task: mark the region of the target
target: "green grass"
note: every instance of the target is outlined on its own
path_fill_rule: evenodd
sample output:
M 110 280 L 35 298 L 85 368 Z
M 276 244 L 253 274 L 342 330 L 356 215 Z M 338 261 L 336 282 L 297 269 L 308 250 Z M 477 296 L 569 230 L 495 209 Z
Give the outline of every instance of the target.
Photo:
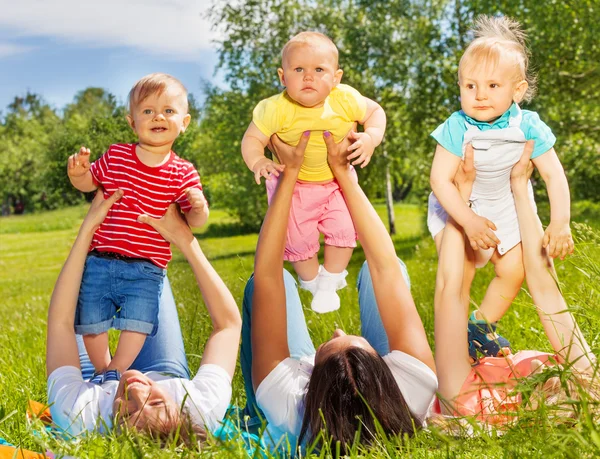
M 202 452 L 170 446 L 164 449 L 140 436 L 122 433 L 107 437 L 92 435 L 78 442 L 59 442 L 44 434 L 34 435 L 37 425 L 28 425 L 25 419 L 26 403 L 30 399 L 46 402 L 45 361 L 45 324 L 47 307 L 54 283 L 87 207 L 78 206 L 51 212 L 0 219 L 0 350 L 0 436 L 14 444 L 39 451 L 49 448 L 56 452 L 82 457 L 188 457 L 192 456 L 245 457 L 240 442 L 233 441 L 226 447 L 213 441 L 202 447 Z M 403 455 L 414 457 L 595 457 L 600 449 L 600 430 L 583 415 L 575 426 L 555 425 L 541 412 L 533 414 L 501 436 L 479 432 L 472 438 L 453 438 L 434 431 L 421 432 L 412 440 L 389 439 L 370 449 L 356 449 L 352 457 L 393 457 Z M 574 224 L 577 241 L 577 254 L 556 264 L 563 291 L 593 349 L 597 352 L 600 347 L 600 272 L 598 232 L 585 225 Z M 397 236 L 393 237 L 397 253 L 407 264 L 412 280 L 412 292 L 430 341 L 433 347 L 433 292 L 437 262 L 433 240 L 425 233 L 423 209 L 413 205 L 396 205 Z M 213 208 L 209 225 L 197 235 L 204 250 L 240 305 L 244 286 L 252 271 L 257 234 L 238 234 L 235 223 L 225 212 Z M 181 254 L 175 253 L 169 272 L 179 310 L 186 349 L 192 371 L 197 369 L 203 346 L 211 327 L 191 272 Z M 337 326 L 355 334 L 360 327 L 355 283 L 364 255 L 360 248 L 355 251 L 349 267 L 349 287 L 341 291 L 342 308 L 335 313 L 323 316 L 304 309 L 315 344 L 328 338 Z M 502 333 L 512 342 L 514 349 L 551 350 L 527 293 L 524 289 L 502 322 Z M 489 266 L 478 272 L 472 290 L 475 302 L 480 301 L 493 274 L 493 267 Z M 233 403 L 243 406 L 245 398 L 239 370 L 233 381 Z M 598 229 L 600 216 L 587 206 L 580 219 Z M 384 205 L 376 205 L 380 216 L 386 221 Z M 308 294 L 301 292 L 304 304 L 309 304 Z

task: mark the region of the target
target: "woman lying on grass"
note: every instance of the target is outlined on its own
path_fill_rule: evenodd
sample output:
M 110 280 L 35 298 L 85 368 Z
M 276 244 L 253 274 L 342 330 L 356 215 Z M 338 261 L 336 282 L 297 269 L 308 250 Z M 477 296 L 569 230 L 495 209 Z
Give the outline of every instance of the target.
M 232 295 L 207 260 L 190 230 L 173 205 L 161 220 L 156 220 L 142 215 L 139 220 L 152 225 L 164 238 L 179 247 L 190 264 L 212 320 L 213 332 L 207 342 L 198 373 L 190 380 L 176 308 L 168 282 L 163 288 L 159 316 L 159 330 L 155 336 L 147 339 L 141 352 L 130 369 L 123 373 L 120 381 L 106 381 L 100 385 L 84 381 L 94 372 L 81 339 L 74 332 L 74 316 L 85 260 L 93 234 L 105 217 L 109 207 L 123 195 L 120 189 L 105 201 L 101 192 L 97 193 L 56 283 L 49 308 L 47 338 L 48 401 L 54 422 L 60 427 L 73 435 L 92 430 L 103 432 L 111 428 L 114 422 L 148 432 L 151 436 L 162 439 L 176 439 L 184 441 L 205 436 L 205 430 L 215 429 L 225 413 L 231 398 L 231 382 L 235 367 L 241 326 L 240 315 Z
M 255 272 L 247 285 L 243 304 L 242 367 L 246 386 L 247 402 L 246 415 L 263 417 L 268 423 L 268 434 L 275 443 L 286 436 L 293 449 L 297 443 L 329 449 L 330 454 L 345 454 L 355 443 L 369 444 L 375 441 L 379 428 L 386 434 L 412 434 L 420 428 L 437 389 L 433 358 L 422 323 L 410 293 L 408 276 L 404 264 L 397 258 L 392 241 L 379 217 L 358 184 L 347 159 L 349 143 L 346 139 L 337 146 L 325 131 L 330 166 L 342 190 L 367 259 L 358 277 L 358 283 L 362 336 L 348 335 L 337 329 L 331 339 L 315 349 L 309 335 L 295 281 L 282 265 L 290 203 L 310 133 L 306 132 L 296 147 L 289 147 L 274 137 L 274 148 L 285 168 L 261 229 L 255 261 Z
M 555 354 L 533 351 L 522 351 L 502 357 L 485 357 L 474 364 L 469 356 L 467 334 L 468 299 L 460 297 L 466 247 L 470 251 L 461 228 L 450 218 L 447 222 L 439 260 L 435 299 L 435 359 L 438 372 L 442 414 L 473 417 L 487 424 L 505 424 L 514 419 L 524 399 L 516 388 L 521 381 L 535 385 L 526 408 L 534 410 L 542 404 L 554 405 L 560 417 L 575 417 L 575 401 L 583 398 L 596 402 L 600 399 L 598 376 L 594 381 L 595 358 L 567 307 L 559 289 L 552 261 L 542 247 L 543 228 L 528 196 L 527 183 L 532 170 L 529 159 L 533 150 L 533 141 L 528 141 L 521 160 L 514 167 L 511 174 L 511 185 L 516 205 L 521 232 L 526 278 L 530 293 Z M 457 175 L 456 182 L 462 197 L 468 201 L 475 174 L 472 149 L 467 147 L 462 174 Z M 528 378 L 538 373 L 540 378 Z M 547 370 L 554 366 L 554 373 Z

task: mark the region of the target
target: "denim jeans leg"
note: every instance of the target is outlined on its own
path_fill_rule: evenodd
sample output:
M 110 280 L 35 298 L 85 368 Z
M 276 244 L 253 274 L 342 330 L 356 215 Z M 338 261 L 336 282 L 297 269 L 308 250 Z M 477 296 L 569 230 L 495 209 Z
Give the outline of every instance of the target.
M 284 270 L 283 274 L 286 297 L 287 329 L 288 345 L 291 357 L 297 359 L 315 354 L 315 349 L 308 331 L 295 279 L 288 271 Z M 252 300 L 254 288 L 254 275 L 252 275 L 246 285 L 244 293 L 242 319 L 243 317 L 241 355 L 240 360 L 246 393 L 247 403 L 243 413 L 251 418 L 258 416 L 264 417 L 257 406 L 252 381 L 252 357 L 251 336 Z
M 176 377 L 190 379 L 190 373 L 185 352 L 181 329 L 175 301 L 168 277 L 165 275 L 160 298 L 158 317 L 158 329 L 155 335 L 147 337 L 142 349 L 130 368 L 143 372 L 155 371 L 169 374 Z
M 358 275 L 357 283 L 361 323 L 361 334 L 373 347 L 382 356 L 390 352 L 388 339 L 382 322 L 376 301 L 372 280 L 367 262 L 365 261 Z M 410 290 L 410 280 L 406 265 L 398 258 L 404 279 Z

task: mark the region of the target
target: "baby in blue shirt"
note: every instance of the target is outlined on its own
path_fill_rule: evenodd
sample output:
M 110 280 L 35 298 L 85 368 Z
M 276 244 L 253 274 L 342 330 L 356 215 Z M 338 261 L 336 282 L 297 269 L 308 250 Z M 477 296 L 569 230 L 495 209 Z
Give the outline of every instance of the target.
M 574 250 L 570 229 L 570 196 L 565 173 L 553 147 L 556 139 L 550 129 L 535 112 L 520 109 L 518 104 L 523 100 L 529 101 L 534 93 L 534 78 L 528 69 L 529 53 L 519 24 L 505 17 L 483 17 L 477 19 L 474 29 L 475 38 L 466 49 L 459 63 L 458 74 L 462 110 L 454 113 L 431 134 L 438 142 L 431 171 L 430 182 L 433 191 L 429 198 L 428 225 L 439 254 L 446 220 L 448 214 L 463 228 L 468 239 L 463 287 L 463 296 L 467 302 L 476 267 L 481 267 L 491 260 L 497 276 L 491 281 L 479 309 L 470 316 L 469 328 L 470 352 L 472 358 L 476 360 L 477 350 L 490 357 L 509 350 L 509 342 L 495 334 L 496 323 L 505 313 L 518 293 L 524 278 L 520 233 L 510 183 L 510 171 L 521 156 L 526 141 L 533 140 L 535 145 L 531 158 L 546 184 L 551 207 L 551 221 L 544 234 L 543 246 L 552 257 L 564 257 Z M 466 148 L 473 147 L 476 176 L 469 202 L 462 200 L 453 182 Z M 533 207 L 533 192 L 529 183 L 530 196 Z

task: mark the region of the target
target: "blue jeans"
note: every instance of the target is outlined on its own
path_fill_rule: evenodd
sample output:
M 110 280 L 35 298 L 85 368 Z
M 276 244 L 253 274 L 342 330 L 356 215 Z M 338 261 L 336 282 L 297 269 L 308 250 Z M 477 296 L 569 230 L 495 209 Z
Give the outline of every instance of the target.
M 379 312 L 376 301 L 371 277 L 367 261 L 360 270 L 357 281 L 358 294 L 361 324 L 361 334 L 382 357 L 390 352 L 388 340 Z M 315 348 L 308 331 L 295 279 L 287 270 L 283 271 L 286 299 L 288 345 L 291 357 L 297 359 L 315 354 Z M 257 406 L 252 381 L 251 313 L 254 287 L 254 274 L 247 282 L 244 293 L 241 356 L 241 366 L 245 387 L 247 403 L 243 414 L 251 418 L 248 425 L 260 424 L 260 418 L 264 419 L 264 415 Z M 399 259 L 404 279 L 410 289 L 410 281 L 406 265 Z
M 143 372 L 155 371 L 168 374 L 175 377 L 190 379 L 190 373 L 184 348 L 182 335 L 175 302 L 168 278 L 165 275 L 163 283 L 158 312 L 159 322 L 156 335 L 147 337 L 142 349 L 130 368 Z M 77 339 L 82 375 L 85 380 L 89 379 L 95 372 L 87 353 L 81 335 L 77 335 Z
M 128 261 L 100 257 L 92 252 L 86 260 L 80 288 L 75 319 L 75 332 L 84 335 L 105 333 L 110 328 L 133 331 L 153 336 L 157 330 L 159 304 L 165 271 L 149 261 L 142 260 Z

